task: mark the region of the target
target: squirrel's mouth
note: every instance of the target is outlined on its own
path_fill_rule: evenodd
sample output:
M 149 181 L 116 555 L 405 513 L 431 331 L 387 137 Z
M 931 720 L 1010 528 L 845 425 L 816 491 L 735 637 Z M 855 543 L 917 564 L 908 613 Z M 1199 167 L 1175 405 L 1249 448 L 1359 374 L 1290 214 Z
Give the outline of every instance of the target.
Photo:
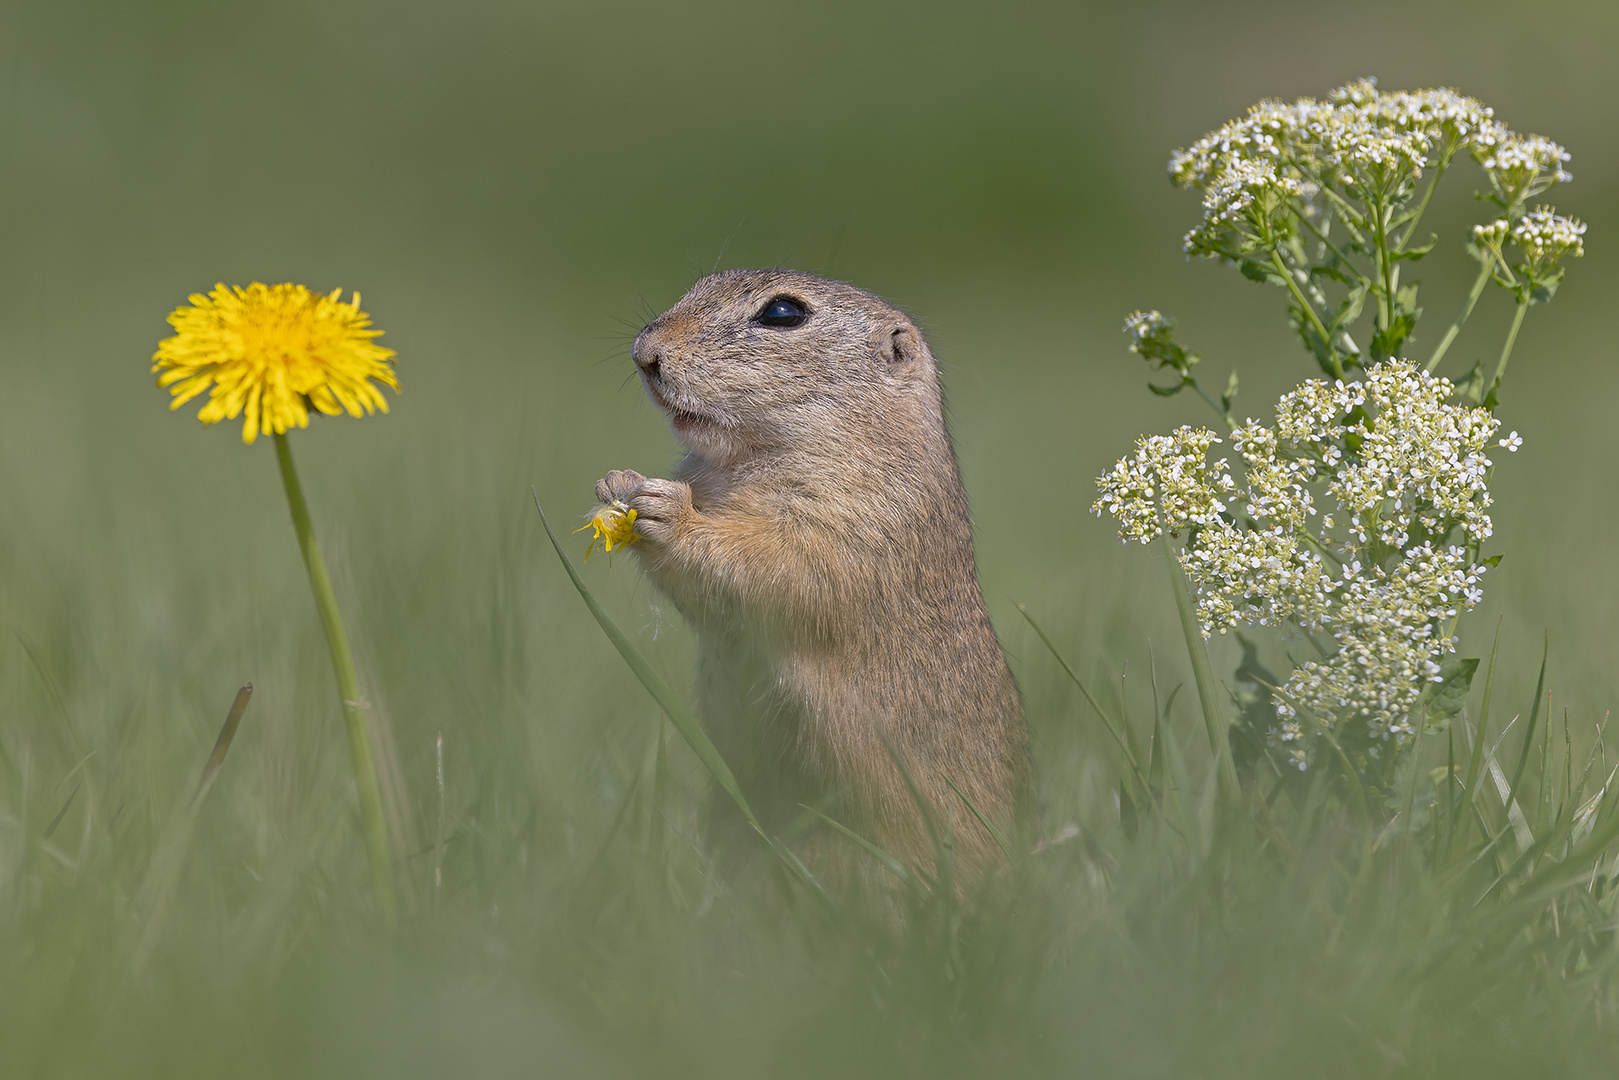
M 663 379 L 648 379 L 644 371 L 641 380 L 651 401 L 668 416 L 670 428 L 687 449 L 708 461 L 733 461 L 742 447 L 737 417 L 691 407 L 690 399 L 676 393 Z
M 701 414 L 675 407 L 670 407 L 668 412 L 673 423 L 676 427 L 689 427 L 712 423 L 709 419 Z
M 647 389 L 654 402 L 670 417 L 673 426 L 678 433 L 684 434 L 688 432 L 720 426 L 718 420 L 710 415 L 674 402 L 663 389 L 647 381 Z
M 705 459 L 716 461 L 727 460 L 733 457 L 737 450 L 735 420 L 724 415 L 692 407 L 684 396 L 677 398 L 661 380 L 643 379 L 650 399 L 669 416 L 673 433 L 686 447 Z

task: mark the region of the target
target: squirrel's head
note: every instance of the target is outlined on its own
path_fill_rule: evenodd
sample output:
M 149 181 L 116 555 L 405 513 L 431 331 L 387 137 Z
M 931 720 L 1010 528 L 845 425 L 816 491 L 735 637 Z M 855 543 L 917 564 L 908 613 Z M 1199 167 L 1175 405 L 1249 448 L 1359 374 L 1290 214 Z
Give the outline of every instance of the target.
M 864 290 L 797 271 L 736 269 L 704 277 L 673 307 L 649 323 L 635 339 L 631 353 L 651 399 L 670 416 L 676 436 L 700 457 L 719 464 L 815 444 L 847 434 L 911 427 L 940 413 L 935 364 L 919 331 L 904 313 Z

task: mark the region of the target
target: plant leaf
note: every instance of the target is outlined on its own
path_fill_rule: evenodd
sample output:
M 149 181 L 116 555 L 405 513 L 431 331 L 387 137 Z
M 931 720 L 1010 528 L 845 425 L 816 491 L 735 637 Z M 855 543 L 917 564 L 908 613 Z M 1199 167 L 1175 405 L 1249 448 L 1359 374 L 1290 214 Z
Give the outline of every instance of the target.
M 1229 376 L 1226 388 L 1221 397 L 1222 408 L 1228 413 L 1238 390 L 1239 381 L 1237 372 L 1233 370 Z
M 1287 282 L 1269 266 L 1251 259 L 1243 259 L 1238 262 L 1238 267 L 1244 276 L 1256 282 L 1274 284 L 1279 286 L 1286 287 Z
M 1360 317 L 1364 304 L 1369 292 L 1369 283 L 1359 282 L 1353 286 L 1338 307 L 1329 329 L 1336 332 L 1353 323 Z
M 1460 658 L 1450 657 L 1441 664 L 1439 683 L 1430 683 L 1424 692 L 1425 701 L 1419 700 L 1417 708 L 1424 711 L 1431 730 L 1438 730 L 1456 717 L 1465 705 L 1472 682 L 1480 663 L 1480 658 Z
M 1430 234 L 1430 240 L 1425 244 L 1419 247 L 1389 252 L 1392 260 L 1410 260 L 1415 261 L 1419 260 L 1436 246 L 1438 239 L 1438 234 Z

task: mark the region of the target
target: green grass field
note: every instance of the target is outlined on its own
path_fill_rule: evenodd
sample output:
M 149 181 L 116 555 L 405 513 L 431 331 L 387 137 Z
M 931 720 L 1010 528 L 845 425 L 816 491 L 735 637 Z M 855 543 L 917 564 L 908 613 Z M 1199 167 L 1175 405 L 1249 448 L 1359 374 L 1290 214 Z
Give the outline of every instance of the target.
M 1614 628 L 1618 388 L 1611 315 L 1619 274 L 1609 236 L 1619 199 L 1612 13 L 1571 0 L 1530 26 L 1508 5 L 1040 5 L 793 8 L 545 5 L 67 3 L 0 8 L 0 1076 L 1601 1076 L 1616 1052 L 1614 849 L 1586 851 L 1572 815 L 1615 767 L 1597 732 L 1619 695 Z M 1556 304 L 1530 314 L 1499 415 L 1527 441 L 1494 478 L 1497 569 L 1462 627 L 1462 654 L 1485 657 L 1502 627 L 1487 739 L 1511 775 L 1550 650 L 1522 787 L 1539 850 L 1523 864 L 1467 853 L 1509 824 L 1489 784 L 1455 831 L 1370 830 L 1332 799 L 1279 801 L 1266 829 L 1216 808 L 1201 716 L 1189 672 L 1159 549 L 1125 549 L 1088 511 L 1096 477 L 1142 433 L 1202 419 L 1191 401 L 1153 398 L 1118 326 L 1138 306 L 1173 312 L 1212 373 L 1242 372 L 1238 413 L 1260 415 L 1309 371 L 1272 292 L 1179 254 L 1198 199 L 1163 182 L 1166 155 L 1261 97 L 1313 94 L 1364 73 L 1390 87 L 1455 85 L 1574 151 L 1561 206 L 1592 225 Z M 1027 701 L 1045 846 L 971 914 L 941 905 L 902 935 L 715 879 L 697 837 L 703 772 L 593 622 L 544 539 L 529 485 L 556 521 L 579 520 L 606 469 L 663 470 L 676 445 L 630 376 L 629 338 L 715 265 L 789 264 L 870 287 L 917 315 L 939 359 L 974 515 L 983 588 Z M 333 677 L 268 444 L 170 412 L 148 369 L 168 312 L 216 280 L 360 289 L 405 386 L 385 418 L 315 421 L 292 440 L 382 738 L 404 916 L 392 936 L 376 920 Z M 684 688 L 695 643 L 627 560 L 596 559 L 584 577 L 657 668 Z M 1118 746 L 1017 608 L 1022 604 L 1102 703 L 1144 740 L 1160 720 L 1161 812 L 1121 809 Z M 1472 274 L 1458 246 L 1423 267 L 1428 336 L 1447 324 Z M 187 810 L 226 711 L 244 682 L 255 691 L 217 781 L 195 816 Z M 1451 355 L 1460 370 L 1498 342 L 1508 305 L 1482 310 Z M 1452 237 L 1478 214 L 1461 189 L 1432 225 Z M 1215 670 L 1230 673 L 1241 652 L 1217 639 Z M 1423 771 L 1447 764 L 1438 738 L 1422 747 Z

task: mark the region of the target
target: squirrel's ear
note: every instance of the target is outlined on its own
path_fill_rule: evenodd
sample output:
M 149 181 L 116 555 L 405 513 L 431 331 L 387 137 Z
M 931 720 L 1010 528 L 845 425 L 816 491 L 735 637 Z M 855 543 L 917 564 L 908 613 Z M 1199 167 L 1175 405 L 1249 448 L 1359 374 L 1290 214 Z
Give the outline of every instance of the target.
M 907 320 L 891 326 L 888 332 L 878 343 L 878 352 L 885 368 L 895 372 L 915 370 L 923 366 L 928 353 L 920 334 Z

